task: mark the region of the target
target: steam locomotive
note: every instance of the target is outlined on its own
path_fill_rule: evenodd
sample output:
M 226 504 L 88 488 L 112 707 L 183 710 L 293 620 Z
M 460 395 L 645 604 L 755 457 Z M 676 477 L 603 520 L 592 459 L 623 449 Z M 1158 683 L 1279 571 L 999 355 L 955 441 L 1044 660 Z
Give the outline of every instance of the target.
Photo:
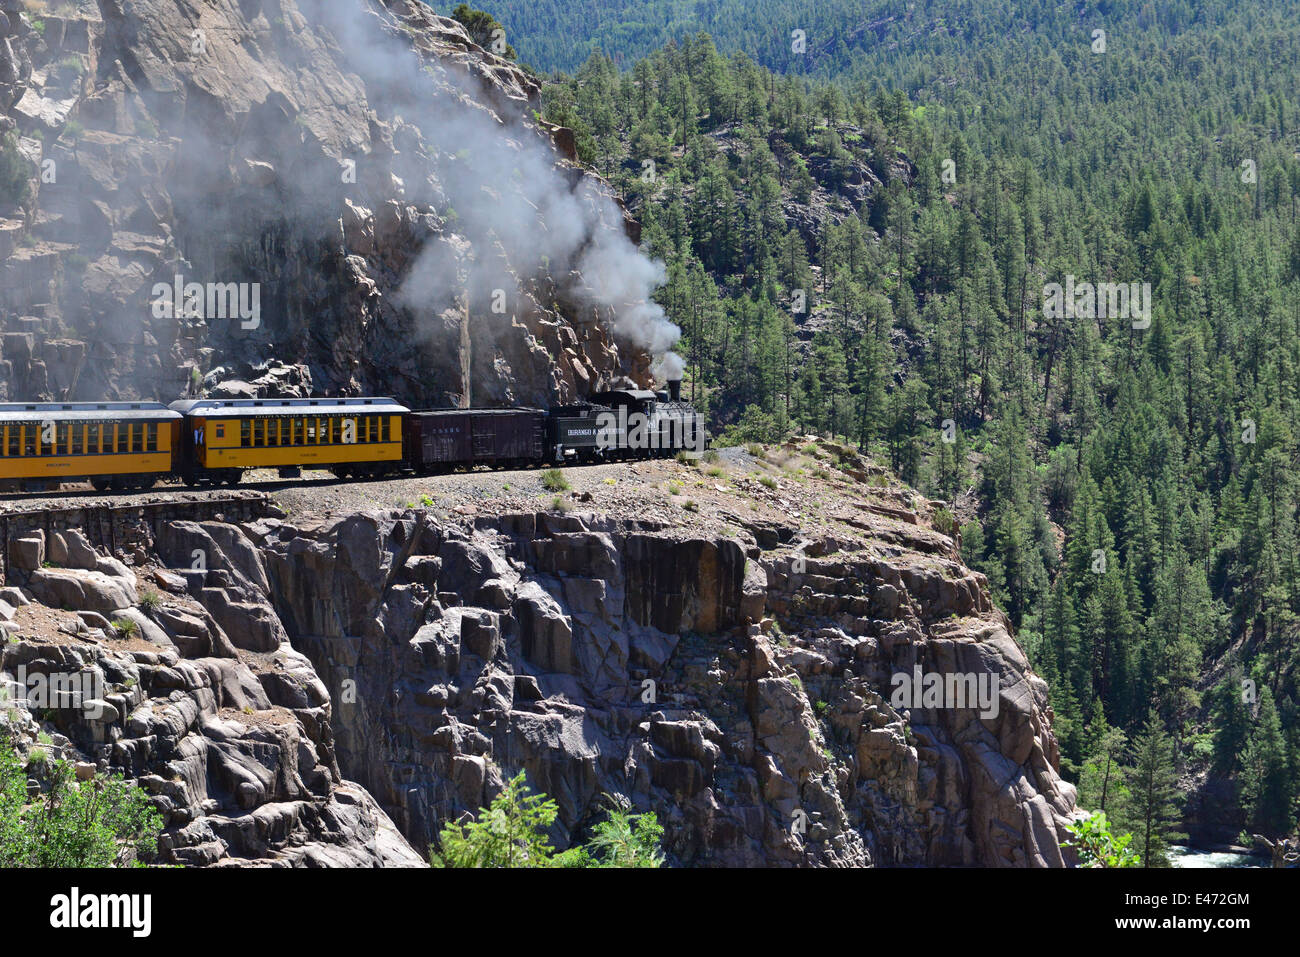
M 285 478 L 300 477 L 302 468 L 325 469 L 342 478 L 374 478 L 407 474 L 424 475 L 478 467 L 520 468 L 671 456 L 682 450 L 703 451 L 709 442 L 702 415 L 680 397 L 680 381 L 672 381 L 666 391 L 613 390 L 596 393 L 585 402 L 550 408 L 464 409 L 413 411 L 388 397 L 281 399 L 194 399 L 163 403 L 0 403 L 0 489 L 31 491 L 55 490 L 61 482 L 88 481 L 99 491 L 151 488 L 159 479 L 179 481 L 191 486 L 237 484 L 248 469 L 275 469 Z

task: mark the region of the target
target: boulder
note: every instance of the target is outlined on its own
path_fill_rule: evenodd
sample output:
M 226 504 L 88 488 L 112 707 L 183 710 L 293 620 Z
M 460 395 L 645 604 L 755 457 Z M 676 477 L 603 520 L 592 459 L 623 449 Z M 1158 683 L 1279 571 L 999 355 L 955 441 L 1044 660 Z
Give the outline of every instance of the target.
M 111 577 L 101 572 L 91 570 L 42 568 L 32 573 L 27 586 L 37 600 L 51 607 L 93 611 L 109 617 L 136 604 L 138 599 L 134 583 L 126 578 Z
M 12 568 L 27 571 L 33 571 L 41 569 L 45 562 L 45 534 L 39 530 L 25 536 L 11 540 L 9 548 L 9 563 Z

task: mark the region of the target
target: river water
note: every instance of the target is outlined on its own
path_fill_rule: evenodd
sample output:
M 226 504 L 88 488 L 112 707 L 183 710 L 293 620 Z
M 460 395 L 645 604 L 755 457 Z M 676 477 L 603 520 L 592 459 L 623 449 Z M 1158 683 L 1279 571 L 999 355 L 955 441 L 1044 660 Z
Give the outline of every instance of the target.
M 1219 851 L 1208 851 L 1171 844 L 1169 856 L 1171 866 L 1177 868 L 1258 868 L 1266 866 L 1268 862 L 1266 858 L 1247 854 Z

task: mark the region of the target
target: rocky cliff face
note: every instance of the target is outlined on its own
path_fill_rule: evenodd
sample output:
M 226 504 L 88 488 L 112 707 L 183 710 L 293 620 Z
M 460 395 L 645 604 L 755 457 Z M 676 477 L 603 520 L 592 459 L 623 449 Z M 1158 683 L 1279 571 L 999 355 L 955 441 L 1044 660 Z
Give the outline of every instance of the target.
M 167 854 L 180 862 L 410 863 L 448 820 L 483 806 L 519 770 L 559 803 L 556 846 L 577 842 L 612 802 L 657 813 L 666 828 L 665 849 L 674 865 L 1062 865 L 1062 828 L 1074 812 L 1075 791 L 1059 778 L 1045 684 L 1033 674 L 980 576 L 960 565 L 951 539 L 928 527 L 926 505 L 871 505 L 835 536 L 779 521 L 730 519 L 731 527 L 578 513 L 505 511 L 451 519 L 431 509 L 380 511 L 315 520 L 165 521 L 114 536 L 123 562 L 96 552 L 74 531 L 31 532 L 10 540 L 10 599 L 38 602 L 9 612 L 0 667 L 13 679 L 18 664 L 44 671 L 96 669 L 108 685 L 109 718 L 63 722 L 58 731 L 83 760 L 138 776 L 168 815 Z M 996 708 L 919 700 L 893 705 L 893 676 L 917 670 L 991 680 Z M 131 646 L 102 619 L 123 616 L 138 623 Z M 54 629 L 34 609 L 68 608 Z M 157 585 L 161 595 L 142 605 L 140 594 Z
M 666 349 L 673 332 L 656 310 L 638 303 L 653 283 L 655 268 L 637 255 L 628 237 L 637 234 L 601 182 L 581 171 L 533 118 L 539 87 L 514 65 L 475 46 L 460 26 L 412 0 L 222 0 L 197 5 L 170 0 L 105 0 L 57 5 L 0 0 L 0 134 L 9 133 L 29 174 L 25 198 L 0 197 L 0 399 L 174 398 L 205 385 L 211 394 L 393 393 L 422 404 L 564 401 L 628 373 L 644 383 L 649 351 Z

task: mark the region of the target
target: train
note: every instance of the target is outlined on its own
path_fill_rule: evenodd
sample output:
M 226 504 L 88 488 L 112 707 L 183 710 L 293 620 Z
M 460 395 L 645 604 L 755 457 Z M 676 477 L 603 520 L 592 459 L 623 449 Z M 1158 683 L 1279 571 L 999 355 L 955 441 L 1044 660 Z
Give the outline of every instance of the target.
M 668 456 L 707 449 L 709 438 L 702 415 L 680 397 L 680 382 L 674 381 L 663 391 L 624 389 L 600 391 L 580 402 L 543 409 L 530 407 L 412 410 L 390 397 L 254 399 L 195 398 L 170 402 L 0 403 L 0 489 L 7 491 L 56 491 L 63 483 L 88 482 L 98 491 L 145 489 L 165 480 L 195 487 L 238 484 L 248 470 L 275 469 L 282 478 L 300 478 L 303 469 L 323 469 L 343 479 L 433 474 L 475 468 L 525 468 Z

